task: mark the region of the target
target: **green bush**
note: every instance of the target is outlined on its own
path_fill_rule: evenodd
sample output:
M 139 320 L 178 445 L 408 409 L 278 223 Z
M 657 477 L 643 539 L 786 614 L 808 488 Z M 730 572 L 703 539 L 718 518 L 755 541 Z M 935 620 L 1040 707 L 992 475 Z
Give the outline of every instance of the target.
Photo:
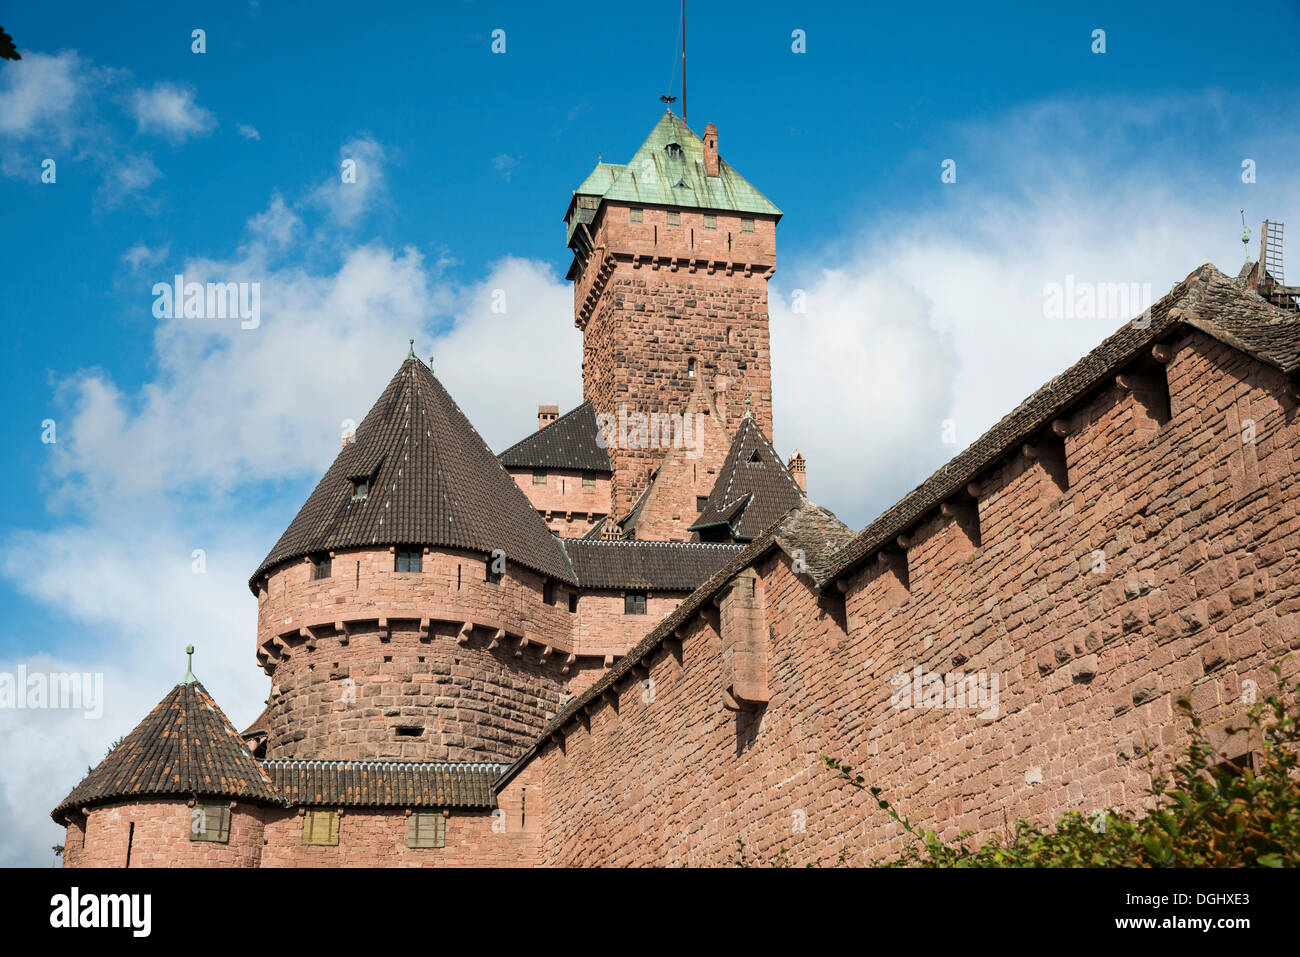
M 1280 690 L 1249 709 L 1244 726 L 1229 728 L 1229 734 L 1248 729 L 1261 748 L 1245 767 L 1219 760 L 1187 698 L 1179 700 L 1176 706 L 1191 721 L 1192 737 L 1184 757 L 1169 774 L 1154 774 L 1150 789 L 1154 809 L 1140 815 L 1111 809 L 1089 818 L 1077 812 L 1064 813 L 1050 830 L 1025 820 L 981 844 L 971 844 L 971 832 L 963 832 L 951 844 L 940 840 L 935 832 L 916 828 L 849 767 L 830 757 L 821 758 L 847 786 L 870 792 L 879 807 L 900 823 L 912 839 L 899 856 L 876 866 L 894 867 L 1300 867 L 1300 779 L 1297 767 L 1297 749 L 1300 745 L 1294 683 L 1281 677 L 1281 667 L 1273 666 Z

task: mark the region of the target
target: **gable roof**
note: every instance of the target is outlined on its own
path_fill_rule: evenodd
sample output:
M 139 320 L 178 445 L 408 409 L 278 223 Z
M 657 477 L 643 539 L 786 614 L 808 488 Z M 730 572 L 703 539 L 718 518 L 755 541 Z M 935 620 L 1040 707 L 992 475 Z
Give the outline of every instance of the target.
M 786 468 L 752 415 L 745 414 L 704 509 L 689 530 L 696 531 L 725 525 L 735 541 L 748 541 L 757 537 L 804 498 L 804 494 Z
M 250 587 L 267 569 L 289 559 L 344 547 L 409 545 L 455 547 L 486 553 L 501 547 L 510 561 L 570 584 L 573 576 L 558 542 L 428 366 L 409 356 L 357 429 L 354 441 L 346 445 L 250 581 Z M 352 501 L 352 479 L 369 478 L 369 492 L 365 501 Z
M 200 682 L 177 684 L 151 712 L 50 813 L 61 824 L 65 812 L 108 800 L 162 796 L 211 796 L 247 799 L 269 803 L 282 804 L 272 783 L 245 746 L 241 737 Z
M 628 164 L 619 165 L 599 163 L 574 194 L 599 196 L 604 201 L 741 212 L 781 217 L 781 211 L 719 156 L 719 176 L 711 177 L 705 174 L 703 140 L 670 110 L 666 110 Z M 669 144 L 681 147 L 680 155 L 669 155 Z
M 546 469 L 572 469 L 608 474 L 613 472 L 608 452 L 600 446 L 598 425 L 593 404 L 587 401 L 502 452 L 497 458 L 505 468 Z
M 583 539 L 561 539 L 582 588 L 641 588 L 655 590 L 690 592 L 707 580 L 743 547 L 739 544 L 597 540 Z
M 966 449 L 855 536 L 835 559 L 821 585 L 846 573 L 961 490 L 1012 449 L 1033 438 L 1054 419 L 1103 384 L 1155 344 L 1186 328 L 1196 329 L 1293 377 L 1300 371 L 1300 313 L 1275 306 L 1207 262 L 1194 271 L 1150 309 L 1149 316 L 1136 317 L 1061 374 L 1049 381 Z
M 366 761 L 277 759 L 261 762 L 287 804 L 295 806 L 443 807 L 490 808 L 495 804 L 489 787 L 507 766 L 495 763 Z

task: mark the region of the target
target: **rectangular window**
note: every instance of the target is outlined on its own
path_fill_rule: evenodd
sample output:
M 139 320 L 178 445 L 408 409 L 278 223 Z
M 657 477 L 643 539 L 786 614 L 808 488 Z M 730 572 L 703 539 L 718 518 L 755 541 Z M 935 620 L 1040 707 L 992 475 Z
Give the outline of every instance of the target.
M 422 568 L 422 551 L 411 549 L 397 549 L 395 553 L 395 572 L 420 572 Z
M 445 844 L 445 816 L 440 812 L 422 812 L 418 811 L 410 814 L 408 818 L 408 848 L 443 848 Z
M 582 488 L 596 488 L 596 476 L 584 474 L 582 478 Z
M 325 556 L 317 556 L 313 558 L 313 569 L 312 578 L 315 580 L 330 578 L 332 573 L 332 559 L 327 555 Z
M 707 230 L 717 230 L 717 218 L 715 214 L 705 214 L 703 217 L 703 228 Z
M 646 593 L 642 592 L 625 592 L 625 614 L 638 614 L 642 615 L 646 614 Z
M 706 507 L 708 502 L 708 496 L 697 496 L 696 501 L 697 513 L 702 513 Z
M 669 210 L 667 213 L 667 226 L 680 226 L 680 212 L 676 210 Z
M 755 233 L 755 220 L 752 218 L 741 218 L 741 233 Z
M 576 613 L 578 609 L 578 594 L 575 592 L 571 592 L 568 597 L 568 609 L 570 613 Z
M 485 567 L 485 581 L 492 583 L 498 583 L 502 580 L 503 574 L 503 570 L 497 570 L 499 560 L 502 566 L 505 560 L 494 557 L 489 560 Z
M 309 810 L 305 811 L 303 818 L 302 844 L 306 845 L 327 846 L 337 846 L 339 842 L 339 812 L 335 810 Z
M 191 811 L 190 840 L 207 842 L 228 843 L 231 814 L 231 810 L 228 804 L 208 803 L 196 803 Z
M 546 581 L 543 586 L 543 599 L 545 604 L 550 605 L 555 605 L 555 594 L 554 583 L 550 581 Z
M 364 479 L 354 479 L 352 482 L 352 501 L 357 502 L 364 502 L 368 496 L 368 480 Z
M 532 475 L 532 485 L 547 485 L 547 473 L 543 471 L 542 472 L 534 471 Z
M 630 216 L 630 222 L 639 223 L 643 221 L 643 212 L 641 208 L 630 208 L 629 212 Z

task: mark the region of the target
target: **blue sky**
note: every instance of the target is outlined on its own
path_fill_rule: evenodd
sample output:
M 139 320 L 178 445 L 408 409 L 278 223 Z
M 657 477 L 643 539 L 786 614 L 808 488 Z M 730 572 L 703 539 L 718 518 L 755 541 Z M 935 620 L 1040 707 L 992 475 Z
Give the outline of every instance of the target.
M 104 671 L 109 691 L 102 720 L 0 711 L 0 834 L 37 823 L 111 740 L 135 724 L 182 672 L 184 643 L 201 646 L 195 668 L 238 724 L 255 716 L 268 684 L 252 662 L 255 604 L 244 584 L 337 449 L 340 421 L 363 416 L 413 337 L 495 449 L 525 434 L 538 402 L 577 403 L 581 386 L 561 221 L 570 193 L 598 158 L 625 161 L 659 117 L 661 92 L 679 93 L 676 4 L 133 4 L 122 10 L 51 2 L 0 5 L 0 20 L 25 57 L 0 64 L 0 252 L 6 297 L 3 441 L 10 505 L 0 517 L 0 672 L 28 666 Z M 754 2 L 740 15 L 697 4 L 689 19 L 689 123 L 717 123 L 722 155 L 782 209 L 772 303 L 777 449 L 807 454 L 811 496 L 859 528 L 1129 316 L 1052 323 L 1042 315 L 1043 284 L 1065 279 L 1147 284 L 1157 297 L 1205 260 L 1234 273 L 1242 260 L 1239 207 L 1257 236 L 1261 218 L 1297 221 L 1297 83 L 1259 42 L 1300 33 L 1298 4 L 1260 2 L 1238 17 L 1219 4 L 1004 4 L 994 13 L 972 4 L 799 6 Z M 151 286 L 178 273 L 263 283 L 262 326 L 196 326 L 154 319 Z M 0 851 L 0 862 L 45 862 L 41 827 Z M 339 184 L 341 159 L 360 161 L 358 184 Z M 496 288 L 511 296 L 504 318 L 485 306 Z M 940 183 L 943 160 L 957 161 L 957 183 Z M 191 52 L 192 29 L 206 30 L 206 54 Z M 40 442 L 43 420 L 57 422 L 57 443 Z M 56 182 L 40 182 L 43 159 L 56 160 Z M 1092 30 L 1105 29 L 1106 52 L 1092 53 Z M 494 29 L 505 30 L 505 54 L 490 52 Z M 791 51 L 793 30 L 806 31 L 806 53 Z M 806 292 L 807 314 L 790 307 L 795 290 Z M 193 573 L 193 549 L 205 551 L 205 572 Z M 1256 182 L 1242 182 L 1244 160 L 1255 161 Z

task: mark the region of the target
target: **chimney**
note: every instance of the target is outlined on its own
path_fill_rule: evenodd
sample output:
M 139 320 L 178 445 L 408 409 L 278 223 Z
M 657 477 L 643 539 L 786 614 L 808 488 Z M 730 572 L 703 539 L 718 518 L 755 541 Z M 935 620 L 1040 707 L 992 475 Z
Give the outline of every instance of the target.
M 538 430 L 543 429 L 558 418 L 558 405 L 538 405 Z
M 788 471 L 792 476 L 802 492 L 806 495 L 806 461 L 800 452 L 796 449 L 790 458 L 788 464 Z
M 705 171 L 707 176 L 714 177 L 719 176 L 718 143 L 718 130 L 712 122 L 706 126 L 703 136 Z

